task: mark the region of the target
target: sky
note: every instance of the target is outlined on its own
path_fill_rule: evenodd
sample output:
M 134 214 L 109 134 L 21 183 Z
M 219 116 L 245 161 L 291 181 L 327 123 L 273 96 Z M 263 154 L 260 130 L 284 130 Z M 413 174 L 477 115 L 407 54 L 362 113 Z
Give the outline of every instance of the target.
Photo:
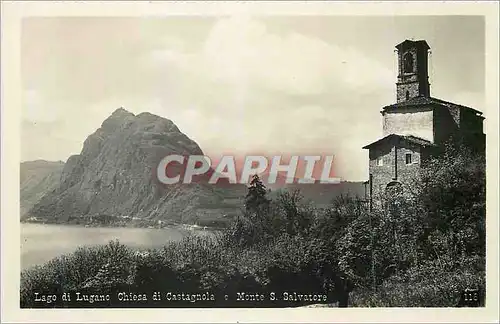
M 223 154 L 312 155 L 334 155 L 334 174 L 344 180 L 368 180 L 368 152 L 361 147 L 382 137 L 381 107 L 395 102 L 396 62 L 395 45 L 407 39 L 425 39 L 431 47 L 429 72 L 432 96 L 483 110 L 485 99 L 485 35 L 483 18 L 472 16 L 402 16 L 379 17 L 359 16 L 227 16 L 221 17 L 177 16 L 157 18 L 68 17 L 52 18 L 35 17 L 23 19 L 22 26 L 21 62 L 23 90 L 21 145 L 22 161 L 40 159 L 65 161 L 70 155 L 80 153 L 84 141 L 117 108 L 122 107 L 136 114 L 147 111 L 172 120 L 182 132 L 198 143 L 204 152 L 215 160 Z

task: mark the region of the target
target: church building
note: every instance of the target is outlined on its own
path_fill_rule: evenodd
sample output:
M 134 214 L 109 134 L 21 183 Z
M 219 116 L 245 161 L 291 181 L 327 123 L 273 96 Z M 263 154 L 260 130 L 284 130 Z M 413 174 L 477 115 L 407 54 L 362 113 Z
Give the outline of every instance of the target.
M 434 154 L 438 154 L 446 143 L 452 141 L 485 152 L 485 136 L 483 132 L 483 117 L 481 112 L 472 108 L 435 98 L 430 95 L 430 87 L 428 73 L 428 62 L 429 46 L 425 40 L 406 40 L 396 46 L 398 59 L 398 74 L 396 86 L 396 103 L 384 107 L 381 111 L 383 118 L 383 137 L 362 148 L 369 150 L 369 190 L 370 200 L 376 199 L 388 189 L 393 186 L 403 187 L 414 182 L 421 165 Z

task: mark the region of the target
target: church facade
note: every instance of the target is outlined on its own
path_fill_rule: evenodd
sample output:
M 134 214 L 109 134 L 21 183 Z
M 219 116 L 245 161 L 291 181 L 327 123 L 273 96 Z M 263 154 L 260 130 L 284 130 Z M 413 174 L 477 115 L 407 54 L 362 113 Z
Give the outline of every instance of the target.
M 428 60 L 429 46 L 425 40 L 406 40 L 396 46 L 398 58 L 398 74 L 396 86 L 396 103 L 383 107 L 381 111 L 383 119 L 383 137 L 363 147 L 369 151 L 369 190 L 370 200 L 376 199 L 386 192 L 391 186 L 403 186 L 410 185 L 418 179 L 419 169 L 423 163 L 433 155 L 439 154 L 445 144 L 452 141 L 476 150 L 485 151 L 485 136 L 483 132 L 483 117 L 481 112 L 472 108 L 431 97 L 428 73 Z

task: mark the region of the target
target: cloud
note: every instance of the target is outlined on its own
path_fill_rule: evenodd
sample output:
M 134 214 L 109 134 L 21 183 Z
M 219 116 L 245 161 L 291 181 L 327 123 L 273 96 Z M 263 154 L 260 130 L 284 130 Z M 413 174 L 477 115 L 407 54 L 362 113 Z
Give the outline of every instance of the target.
M 147 111 L 172 120 L 184 133 L 197 142 L 205 152 L 216 157 L 224 153 L 244 154 L 248 152 L 259 152 L 273 154 L 336 154 L 338 175 L 349 180 L 367 180 L 367 154 L 361 147 L 381 136 L 381 107 L 394 101 L 395 83 L 392 48 L 403 36 L 395 34 L 396 40 L 387 40 L 388 31 L 400 32 L 389 20 L 366 21 L 358 26 L 359 20 L 349 17 L 342 21 L 323 17 L 321 24 L 311 20 L 302 28 L 306 21 L 292 17 L 278 27 L 280 19 L 235 16 L 218 18 L 119 19 L 101 18 L 36 19 L 23 25 L 22 65 L 24 90 L 23 116 L 27 122 L 23 126 L 23 159 L 45 158 L 65 160 L 70 154 L 78 153 L 85 138 L 101 125 L 102 121 L 121 105 L 135 114 Z M 477 102 L 475 92 L 444 100 Z M 387 33 L 370 33 L 377 24 Z M 359 29 L 343 26 L 346 20 Z M 379 49 L 389 43 L 387 51 Z
M 384 98 L 381 94 L 391 94 L 394 80 L 392 71 L 378 62 L 351 48 L 345 48 L 293 32 L 282 35 L 274 34 L 267 29 L 265 23 L 249 18 L 231 17 L 218 20 L 198 51 L 186 51 L 181 41 L 170 41 L 164 47 L 155 49 L 148 54 L 150 68 L 154 68 L 158 74 L 168 74 L 171 80 L 175 74 L 175 83 L 168 83 L 175 91 L 177 112 L 169 112 L 166 104 L 160 104 L 165 97 L 157 92 L 159 107 L 158 112 L 162 115 L 171 118 L 207 151 L 213 153 L 231 150 L 239 152 L 256 151 L 297 153 L 314 150 L 344 155 L 340 152 L 344 142 L 353 143 L 360 152 L 370 135 L 378 136 L 379 123 L 372 123 L 372 130 L 365 126 L 364 132 L 356 128 L 356 122 L 380 117 L 378 112 Z M 357 170 L 350 170 L 346 177 L 360 177 L 367 161 L 364 157 Z M 349 157 L 343 157 L 339 163 L 354 165 Z M 184 109 L 196 111 L 196 116 L 186 117 Z
M 200 51 L 196 53 L 184 52 L 182 42 L 169 40 L 165 48 L 152 50 L 150 58 L 156 63 L 170 66 L 175 64 L 211 81 L 224 83 L 233 87 L 244 86 L 260 87 L 293 95 L 317 95 L 333 91 L 340 93 L 347 88 L 355 90 L 359 93 L 367 93 L 393 85 L 393 72 L 383 65 L 354 49 L 329 44 L 318 38 L 309 37 L 293 32 L 283 35 L 274 34 L 268 31 L 264 23 L 253 19 L 235 16 L 221 19 L 213 27 Z

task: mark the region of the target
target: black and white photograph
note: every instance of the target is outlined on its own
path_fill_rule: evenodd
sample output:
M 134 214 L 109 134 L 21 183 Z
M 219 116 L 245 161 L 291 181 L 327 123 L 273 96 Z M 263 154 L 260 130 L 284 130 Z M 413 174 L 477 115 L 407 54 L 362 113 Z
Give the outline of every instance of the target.
M 17 293 L 2 296 L 21 311 L 65 309 L 116 309 L 153 309 L 165 311 L 180 309 L 236 309 L 304 310 L 314 322 L 314 312 L 330 310 L 332 318 L 342 308 L 370 311 L 380 309 L 458 309 L 466 314 L 488 309 L 498 318 L 498 88 L 492 87 L 498 80 L 498 3 L 477 3 L 478 12 L 457 14 L 443 2 L 439 15 L 392 11 L 358 14 L 335 14 L 335 10 L 296 12 L 210 10 L 207 14 L 176 13 L 140 14 L 112 12 L 112 2 L 102 2 L 104 14 L 66 14 L 48 10 L 39 15 L 24 15 L 17 20 L 16 62 L 8 68 L 19 75 L 13 79 L 2 72 L 2 283 L 12 281 Z M 8 105 L 4 98 L 18 94 L 17 105 Z M 4 32 L 2 36 L 2 53 L 9 45 Z M 394 8 L 403 8 L 404 2 L 394 2 Z M 17 257 L 6 259 L 5 249 Z M 200 2 L 183 3 L 191 8 Z M 372 4 L 360 2 L 358 8 Z

